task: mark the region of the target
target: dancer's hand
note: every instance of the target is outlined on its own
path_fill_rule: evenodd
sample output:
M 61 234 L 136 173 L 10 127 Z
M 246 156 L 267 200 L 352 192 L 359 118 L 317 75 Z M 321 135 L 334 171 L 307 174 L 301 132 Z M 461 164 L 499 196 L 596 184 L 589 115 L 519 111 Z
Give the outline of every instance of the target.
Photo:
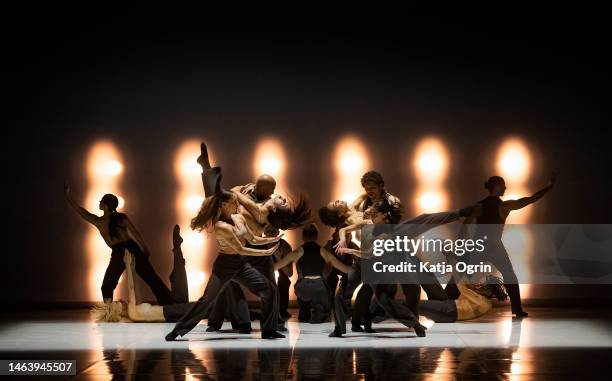
M 248 194 L 256 192 L 255 191 L 255 185 L 254 183 L 250 183 L 245 185 L 240 188 L 240 193 L 244 194 Z
M 336 252 L 340 254 L 350 254 L 352 249 L 351 249 L 347 247 L 340 247 L 342 248 L 337 248 Z
M 334 245 L 334 247 L 336 250 L 336 252 L 339 252 L 339 249 L 348 247 L 347 246 L 346 241 L 344 238 L 340 239 L 336 245 Z
M 127 267 L 129 268 L 131 266 L 132 258 L 132 254 L 128 252 L 124 254 L 124 258 L 123 259 L 126 266 Z

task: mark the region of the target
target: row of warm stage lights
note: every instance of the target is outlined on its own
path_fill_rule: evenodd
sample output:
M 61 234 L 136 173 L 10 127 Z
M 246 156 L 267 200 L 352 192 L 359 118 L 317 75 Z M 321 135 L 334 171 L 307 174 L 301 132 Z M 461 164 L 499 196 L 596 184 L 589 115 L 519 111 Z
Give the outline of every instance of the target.
M 201 295 L 205 283 L 206 247 L 207 236 L 188 229 L 190 219 L 195 215 L 203 199 L 200 167 L 196 162 L 200 150 L 198 141 L 190 140 L 180 146 L 175 156 L 174 172 L 178 183 L 176 203 L 177 218 L 184 237 L 183 250 L 185 255 L 191 297 Z M 448 198 L 444 186 L 450 166 L 448 150 L 440 139 L 426 137 L 417 147 L 413 160 L 414 169 L 419 186 L 414 200 L 416 213 L 445 210 L 448 206 Z M 121 195 L 120 183 L 123 172 L 123 161 L 117 148 L 111 142 L 98 142 L 91 148 L 87 161 L 89 189 L 86 200 L 86 207 L 96 211 L 99 199 L 105 193 L 118 194 L 120 201 L 119 209 L 124 208 L 125 202 Z M 346 137 L 339 142 L 334 152 L 335 184 L 333 198 L 351 201 L 361 193 L 360 176 L 371 167 L 371 161 L 365 146 L 358 138 Z M 498 152 L 497 163 L 498 173 L 506 179 L 509 196 L 526 193 L 524 186 L 530 171 L 530 155 L 526 146 L 520 139 L 509 139 L 503 143 Z M 276 139 L 265 139 L 258 143 L 253 163 L 253 176 L 268 173 L 276 178 L 278 191 L 282 193 L 288 191 L 285 170 L 289 165 L 282 143 Z M 108 250 L 94 228 L 90 229 L 87 240 L 90 262 L 90 296 L 95 300 L 99 298 L 99 289 L 108 259 Z M 524 222 L 527 218 L 528 209 L 516 216 L 514 222 Z M 298 243 L 295 234 L 289 234 L 288 239 L 293 246 Z M 214 153 L 210 153 L 211 161 L 214 166 Z

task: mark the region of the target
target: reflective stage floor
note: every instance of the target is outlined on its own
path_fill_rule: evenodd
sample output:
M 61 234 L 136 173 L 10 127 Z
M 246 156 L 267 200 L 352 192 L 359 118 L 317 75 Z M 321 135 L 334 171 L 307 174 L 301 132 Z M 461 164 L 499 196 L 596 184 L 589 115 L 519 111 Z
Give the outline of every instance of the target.
M 170 380 L 177 379 L 433 379 L 609 379 L 612 372 L 612 315 L 611 311 L 530 308 L 530 318 L 513 322 L 507 309 L 496 309 L 485 317 L 471 322 L 439 324 L 423 320 L 428 327 L 427 338 L 419 338 L 410 330 L 390 320 L 375 325 L 376 334 L 350 333 L 344 338 L 327 338 L 332 323 L 313 325 L 290 320 L 286 339 L 260 340 L 258 329 L 249 336 L 233 333 L 226 322 L 223 333 L 206 333 L 205 321 L 180 341 L 167 343 L 163 338 L 173 325 L 168 323 L 91 323 L 85 310 L 36 312 L 3 314 L 0 329 L 0 359 L 47 359 L 77 360 L 77 380 L 126 378 Z

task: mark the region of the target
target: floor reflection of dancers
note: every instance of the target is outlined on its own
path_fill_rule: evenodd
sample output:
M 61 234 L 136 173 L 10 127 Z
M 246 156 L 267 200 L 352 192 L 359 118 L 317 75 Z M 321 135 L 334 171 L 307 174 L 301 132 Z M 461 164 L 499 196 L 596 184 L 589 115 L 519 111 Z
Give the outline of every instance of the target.
M 272 255 L 278 246 L 264 250 L 254 249 L 246 246 L 247 241 L 252 244 L 263 245 L 277 241 L 281 237 L 267 238 L 261 237 L 266 223 L 281 229 L 286 229 L 300 226 L 309 215 L 307 203 L 303 200 L 293 207 L 282 196 L 275 196 L 262 205 L 258 205 L 245 195 L 241 194 L 239 188 L 233 192 L 227 192 L 221 188 L 221 170 L 210 166 L 206 146 L 202 143 L 202 156 L 198 159 L 204 168 L 203 179 L 206 197 L 198 214 L 192 221 L 192 228 L 205 229 L 215 236 L 221 252 L 213 264 L 213 270 L 203 295 L 189 311 L 183 316 L 170 333 L 166 336 L 166 340 L 175 340 L 178 335 L 183 336 L 196 326 L 199 322 L 210 310 L 220 293 L 232 280 L 236 280 L 262 299 L 262 338 L 281 338 L 285 336 L 276 332 L 278 321 L 278 304 L 276 289 L 268 279 L 250 265 L 242 255 Z
M 105 273 L 101 289 L 104 301 L 108 303 L 112 301 L 114 291 L 125 268 L 123 257 L 126 250 L 133 254 L 136 263 L 135 268 L 139 276 L 144 280 L 154 293 L 158 303 L 163 304 L 169 304 L 174 301 L 168 288 L 156 273 L 149 260 L 150 253 L 140 234 L 126 214 L 117 212 L 119 202 L 117 196 L 110 194 L 105 194 L 99 202 L 99 207 L 103 212 L 103 216 L 98 216 L 79 206 L 72 198 L 70 185 L 65 184 L 65 196 L 68 203 L 84 220 L 96 227 L 107 245 L 112 249 L 111 258 Z
M 330 263 L 335 268 L 345 273 L 349 271 L 350 267 L 341 262 L 337 258 L 316 242 L 318 238 L 318 230 L 315 224 L 310 224 L 303 228 L 302 235 L 304 244 L 294 251 L 290 253 L 274 265 L 276 269 L 280 269 L 292 263 L 296 263 L 296 268 L 298 272 L 298 279 L 294 287 L 296 295 L 300 303 L 308 303 L 310 309 L 308 319 L 309 323 L 322 323 L 329 315 L 330 310 L 328 286 L 323 275 L 326 263 Z M 301 313 L 302 318 L 305 319 L 304 313 Z
M 480 237 L 487 236 L 486 259 L 492 263 L 503 276 L 504 284 L 510 298 L 512 313 L 519 318 L 529 316 L 522 308 L 518 280 L 509 257 L 502 240 L 504 224 L 511 211 L 523 208 L 537 201 L 553 188 L 556 181 L 556 175 L 554 172 L 550 179 L 549 185 L 529 197 L 525 197 L 515 200 L 502 201 L 501 197 L 505 192 L 506 188 L 504 179 L 498 176 L 493 176 L 484 184 L 490 195 L 481 201 L 482 209 L 477 215 L 476 220 L 477 225 L 476 236 Z

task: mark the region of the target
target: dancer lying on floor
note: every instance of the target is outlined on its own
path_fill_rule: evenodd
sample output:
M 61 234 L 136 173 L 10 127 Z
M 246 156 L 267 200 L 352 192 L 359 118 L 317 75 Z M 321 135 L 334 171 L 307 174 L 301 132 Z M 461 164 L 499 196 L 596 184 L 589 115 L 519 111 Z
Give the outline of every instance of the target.
M 330 263 L 335 268 L 345 273 L 350 271 L 350 267 L 343 263 L 316 242 L 318 238 L 318 230 L 315 224 L 309 224 L 303 229 L 302 234 L 304 244 L 274 264 L 275 270 L 278 270 L 291 263 L 296 263 L 296 267 L 298 272 L 298 279 L 294 287 L 299 303 L 310 303 L 310 317 L 309 322 L 315 324 L 322 323 L 329 315 L 330 309 L 329 290 L 323 274 L 326 263 Z
M 420 313 L 435 322 L 440 323 L 447 323 L 474 319 L 484 315 L 492 309 L 492 301 L 494 298 L 500 301 L 504 301 L 509 297 L 504 289 L 502 278 L 491 274 L 475 274 L 469 281 L 456 283 L 459 294 L 456 299 L 440 300 L 426 300 L 420 301 L 419 306 Z
M 186 313 L 193 304 L 188 302 L 188 286 L 185 268 L 185 262 L 181 248 L 182 240 L 179 226 L 175 225 L 173 232 L 173 269 L 170 275 L 171 293 L 176 303 L 161 306 L 144 303 L 137 304 L 134 284 L 135 262 L 131 254 L 127 252 L 124 258 L 128 288 L 128 302 L 117 301 L 94 307 L 91 312 L 96 322 L 117 322 L 123 319 L 134 322 L 176 322 Z M 232 323 L 232 327 L 242 333 L 250 333 L 250 321 L 246 304 L 242 310 L 229 311 L 227 316 Z M 244 324 L 248 324 L 248 330 L 244 329 Z

